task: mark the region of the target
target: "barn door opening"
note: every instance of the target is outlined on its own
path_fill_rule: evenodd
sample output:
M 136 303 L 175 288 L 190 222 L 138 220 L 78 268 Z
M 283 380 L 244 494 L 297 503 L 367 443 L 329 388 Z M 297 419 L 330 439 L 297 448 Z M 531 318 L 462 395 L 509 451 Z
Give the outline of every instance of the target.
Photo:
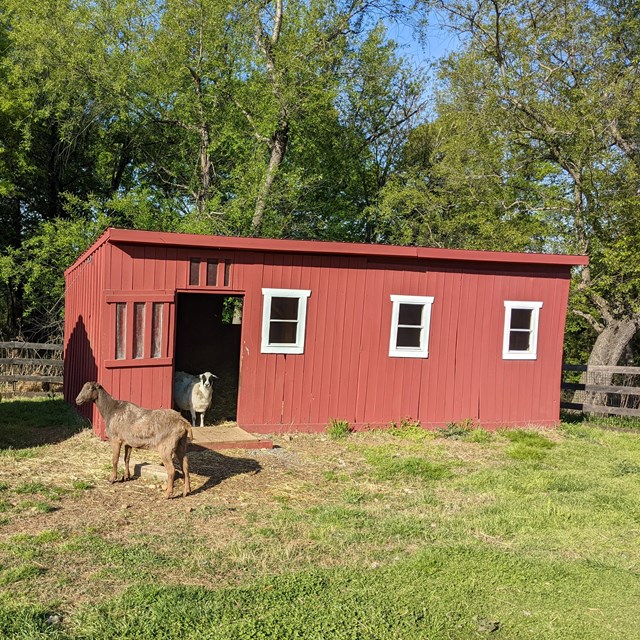
M 228 420 L 236 421 L 239 380 L 242 309 L 243 297 L 209 293 L 179 293 L 177 297 L 177 309 L 175 355 L 175 371 L 183 371 L 196 375 L 208 371 L 218 376 L 214 386 L 213 401 L 205 417 L 205 424 L 213 424 Z

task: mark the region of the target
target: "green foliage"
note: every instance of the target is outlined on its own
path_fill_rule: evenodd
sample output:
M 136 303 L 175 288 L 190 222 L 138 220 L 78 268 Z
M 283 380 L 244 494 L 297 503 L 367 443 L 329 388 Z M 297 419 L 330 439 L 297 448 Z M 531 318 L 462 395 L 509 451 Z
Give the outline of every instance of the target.
M 463 435 L 463 439 L 467 442 L 471 442 L 483 444 L 487 444 L 493 440 L 493 434 L 486 429 L 482 428 L 472 428 L 467 434 Z
M 353 430 L 351 426 L 348 421 L 344 420 L 330 419 L 329 423 L 326 428 L 326 431 L 330 438 L 334 440 L 339 440 L 347 438 L 351 434 Z
M 282 21 L 274 21 L 274 2 L 259 3 L 179 0 L 160 6 L 154 0 L 125 0 L 119 3 L 86 1 L 29 7 L 19 0 L 6 0 L 0 15 L 0 224 L 7 232 L 0 240 L 0 334 L 55 334 L 61 316 L 62 272 L 105 226 L 241 235 L 260 231 L 266 236 L 353 240 L 371 237 L 363 216 L 391 172 L 410 128 L 417 122 L 422 109 L 423 76 L 404 59 L 385 30 L 382 20 L 411 19 L 410 4 L 391 0 L 380 3 L 294 0 L 283 4 Z
M 438 428 L 437 433 L 439 437 L 457 439 L 468 437 L 472 431 L 476 430 L 474 419 L 469 418 L 459 422 L 453 422 L 448 424 L 443 428 Z
M 422 427 L 420 423 L 409 418 L 406 418 L 401 420 L 399 424 L 392 422 L 389 427 L 389 433 L 395 437 L 401 438 L 407 440 L 417 442 L 421 442 L 435 438 L 434 433 Z

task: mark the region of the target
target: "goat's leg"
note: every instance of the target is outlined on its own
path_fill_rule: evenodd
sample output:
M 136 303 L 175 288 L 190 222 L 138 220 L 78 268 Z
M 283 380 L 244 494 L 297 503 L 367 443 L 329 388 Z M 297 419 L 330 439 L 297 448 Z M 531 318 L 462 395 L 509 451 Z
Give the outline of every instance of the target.
M 112 471 L 109 479 L 111 483 L 117 482 L 117 470 L 121 447 L 123 441 L 117 440 L 111 440 L 112 452 Z
M 176 456 L 182 469 L 184 484 L 183 493 L 183 497 L 185 497 L 191 492 L 188 459 L 186 453 L 188 442 L 185 436 L 180 441 L 176 450 Z
M 200 426 L 203 427 L 204 427 L 204 422 L 205 412 L 202 412 L 200 415 Z
M 175 470 L 173 462 L 172 455 L 170 452 L 161 452 L 161 456 L 167 473 L 167 477 L 166 498 L 168 499 L 172 498 L 173 494 L 173 490 L 175 477 Z
M 196 420 L 197 416 L 196 412 L 192 407 L 190 410 L 191 415 L 192 427 L 195 427 L 196 425 Z
M 123 480 L 126 481 L 130 480 L 131 476 L 130 469 L 130 459 L 132 450 L 132 446 L 125 444 L 124 447 L 124 461 L 125 469 L 124 473 Z

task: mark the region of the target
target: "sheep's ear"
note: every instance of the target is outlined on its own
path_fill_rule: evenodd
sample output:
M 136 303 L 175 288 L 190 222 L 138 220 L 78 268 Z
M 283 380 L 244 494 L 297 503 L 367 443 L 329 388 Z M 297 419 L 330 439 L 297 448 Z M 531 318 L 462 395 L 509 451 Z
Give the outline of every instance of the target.
M 205 382 L 205 378 L 204 374 L 200 374 L 199 376 L 200 382 L 204 384 Z

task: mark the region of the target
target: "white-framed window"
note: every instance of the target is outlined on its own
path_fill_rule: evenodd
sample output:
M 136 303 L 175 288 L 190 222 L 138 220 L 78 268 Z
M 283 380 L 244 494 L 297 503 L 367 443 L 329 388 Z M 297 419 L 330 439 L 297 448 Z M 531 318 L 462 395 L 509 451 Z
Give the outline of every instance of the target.
M 434 300 L 433 296 L 417 296 L 391 295 L 392 309 L 392 317 L 390 337 L 389 356 L 398 357 L 427 358 L 430 327 L 431 309 Z
M 504 301 L 505 311 L 503 343 L 503 359 L 524 360 L 535 360 L 537 356 L 537 351 L 539 315 L 543 303 L 538 301 Z
M 311 293 L 311 290 L 281 289 L 263 288 L 263 307 L 261 353 L 300 354 L 304 352 L 307 300 Z

